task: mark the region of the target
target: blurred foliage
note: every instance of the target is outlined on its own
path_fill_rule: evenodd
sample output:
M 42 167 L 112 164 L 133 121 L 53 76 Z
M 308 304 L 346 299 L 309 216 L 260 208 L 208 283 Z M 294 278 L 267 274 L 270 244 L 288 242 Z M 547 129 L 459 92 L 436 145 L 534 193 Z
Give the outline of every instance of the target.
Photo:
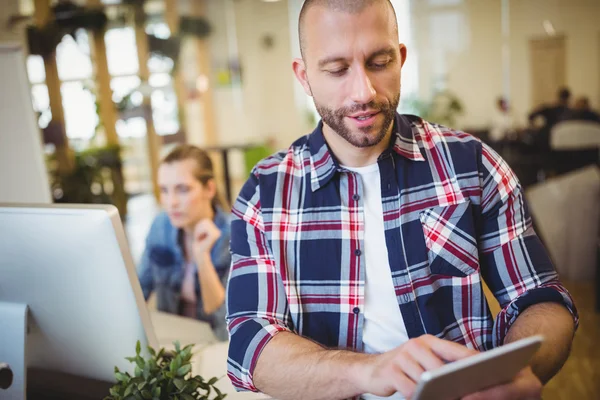
M 120 153 L 122 147 L 115 145 L 110 146 L 93 148 L 75 153 L 74 160 L 74 167 L 68 172 L 59 171 L 55 156 L 51 156 L 47 159 L 48 169 L 50 173 L 51 187 L 54 200 L 57 203 L 94 204 L 112 204 L 119 210 L 121 218 L 125 218 L 127 210 L 127 196 L 125 190 Z
M 199 375 L 193 376 L 191 371 L 192 365 L 191 361 L 193 345 L 189 345 L 181 349 L 179 342 L 175 342 L 175 353 L 166 352 L 163 347 L 158 353 L 151 346 L 147 347 L 150 357 L 146 358 L 141 355 L 141 346 L 138 340 L 136 347 L 136 357 L 126 357 L 130 362 L 135 364 L 134 376 L 115 367 L 115 377 L 117 382 L 110 390 L 110 395 L 103 400 L 206 400 L 210 399 L 221 400 L 225 398 L 227 394 L 222 394 L 214 384 L 219 380 L 215 377 L 207 381 Z
M 446 126 L 452 128 L 456 128 L 456 118 L 464 113 L 464 106 L 460 99 L 453 93 L 449 91 L 439 91 L 433 95 L 430 101 L 424 101 L 415 97 L 406 99 L 404 102 L 405 107 L 411 112 L 430 122 Z

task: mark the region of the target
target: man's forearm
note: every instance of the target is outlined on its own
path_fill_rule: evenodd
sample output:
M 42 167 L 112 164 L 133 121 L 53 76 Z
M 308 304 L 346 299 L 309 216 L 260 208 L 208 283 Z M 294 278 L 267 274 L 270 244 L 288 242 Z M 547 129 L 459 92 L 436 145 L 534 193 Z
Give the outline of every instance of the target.
M 557 303 L 541 303 L 529 307 L 519 316 L 509 330 L 504 343 L 509 343 L 533 335 L 540 334 L 545 337 L 545 341 L 533 359 L 531 365 L 533 371 L 543 383 L 549 381 L 560 369 L 568 357 L 574 333 L 574 324 L 573 317 L 565 307 Z
M 361 394 L 361 380 L 365 378 L 358 370 L 358 366 L 368 361 L 373 356 L 341 350 L 328 350 L 309 340 L 289 332 L 280 332 L 264 348 L 258 360 L 253 376 L 255 385 L 260 391 L 276 398 L 312 400 L 323 399 L 345 399 Z

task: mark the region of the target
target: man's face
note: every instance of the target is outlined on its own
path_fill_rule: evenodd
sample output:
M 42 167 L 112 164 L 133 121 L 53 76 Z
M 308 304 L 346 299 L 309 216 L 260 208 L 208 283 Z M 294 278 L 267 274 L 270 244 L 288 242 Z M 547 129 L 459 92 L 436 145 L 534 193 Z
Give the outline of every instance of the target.
M 308 94 L 312 95 L 317 109 L 324 123 L 353 146 L 361 148 L 373 146 L 381 142 L 393 124 L 394 115 L 399 102 L 401 70 L 406 54 L 406 47 L 399 45 L 393 11 L 383 2 L 368 6 L 359 13 L 335 12 L 324 7 L 316 6 L 309 10 L 306 16 L 304 28 L 304 62 L 300 69 L 304 68 L 305 73 L 296 73 Z

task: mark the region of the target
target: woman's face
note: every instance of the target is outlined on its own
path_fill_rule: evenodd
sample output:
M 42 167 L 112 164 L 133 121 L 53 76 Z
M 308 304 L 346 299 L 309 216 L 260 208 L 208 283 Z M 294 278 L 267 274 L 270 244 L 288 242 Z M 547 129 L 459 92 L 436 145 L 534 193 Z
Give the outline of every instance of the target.
M 216 191 L 215 187 L 214 180 L 209 180 L 205 186 L 194 176 L 193 171 L 197 166 L 195 161 L 191 159 L 161 164 L 158 171 L 158 181 L 160 189 L 160 200 L 161 204 L 167 213 L 173 226 L 184 229 L 194 227 L 196 223 L 203 219 L 208 218 L 212 215 L 211 203 Z

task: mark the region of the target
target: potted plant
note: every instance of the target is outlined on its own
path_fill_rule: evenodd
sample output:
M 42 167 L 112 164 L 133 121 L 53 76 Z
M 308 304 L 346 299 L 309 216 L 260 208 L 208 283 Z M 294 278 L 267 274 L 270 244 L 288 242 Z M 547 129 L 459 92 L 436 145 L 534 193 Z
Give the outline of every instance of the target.
M 199 375 L 193 376 L 191 371 L 192 345 L 181 348 L 179 342 L 174 342 L 175 352 L 168 352 L 163 348 L 157 353 L 152 347 L 148 346 L 149 359 L 142 357 L 140 341 L 136 346 L 136 357 L 127 357 L 127 360 L 135 364 L 134 377 L 127 372 L 121 372 L 115 366 L 115 377 L 117 382 L 110 390 L 110 395 L 103 400 L 160 400 L 222 400 L 227 396 L 221 393 L 215 385 L 219 378 L 214 377 L 207 381 Z

